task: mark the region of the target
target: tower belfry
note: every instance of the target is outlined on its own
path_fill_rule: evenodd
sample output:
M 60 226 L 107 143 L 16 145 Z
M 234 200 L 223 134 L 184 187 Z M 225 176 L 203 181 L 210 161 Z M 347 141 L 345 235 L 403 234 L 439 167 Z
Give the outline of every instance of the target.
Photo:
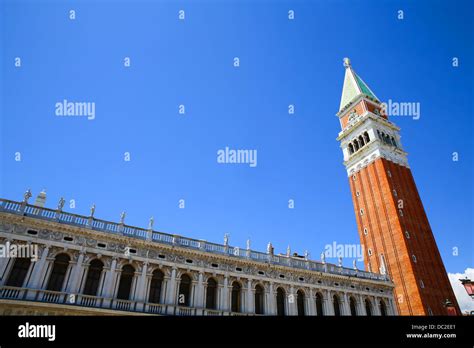
M 338 115 L 342 129 L 337 139 L 340 143 L 349 180 L 360 239 L 365 251 L 364 260 L 366 270 L 385 272 L 395 284 L 395 294 L 400 315 L 446 315 L 447 311 L 443 305 L 447 299 L 454 304 L 459 315 L 459 309 L 412 174 L 399 135 L 400 128 L 388 120 L 380 101 L 365 82 L 355 73 L 348 58 L 344 58 L 345 74 L 344 83 Z

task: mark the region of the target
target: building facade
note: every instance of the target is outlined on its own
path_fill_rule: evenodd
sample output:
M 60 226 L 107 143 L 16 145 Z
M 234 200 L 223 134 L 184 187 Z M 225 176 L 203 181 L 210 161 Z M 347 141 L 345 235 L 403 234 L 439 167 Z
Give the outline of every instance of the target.
M 341 143 L 351 191 L 360 238 L 366 254 L 364 258 L 366 270 L 388 275 L 394 283 L 398 308 L 401 315 L 446 315 L 447 311 L 444 305 L 448 299 L 456 307 L 456 311 L 461 314 L 458 306 L 408 163 L 407 156 L 400 142 L 399 128 L 389 120 L 383 105 L 367 85 L 352 69 L 349 59 L 345 58 L 344 64 L 346 69 L 342 96 L 338 115 L 342 130 L 337 138 Z
M 26 257 L 0 257 L 0 315 L 31 315 L 35 314 L 66 315 L 304 315 L 396 315 L 397 311 L 393 294 L 393 284 L 386 276 L 333 264 L 313 261 L 299 255 L 275 255 L 270 244 L 266 253 L 251 250 L 248 242 L 247 248 L 231 247 L 226 237 L 223 245 L 155 231 L 151 220 L 148 230 L 124 224 L 125 213 L 119 223 L 96 219 L 92 207 L 90 217 L 63 212 L 63 199 L 56 209 L 44 208 L 45 194 L 41 193 L 34 204 L 28 204 L 29 190 L 21 202 L 0 199 L 0 245 L 37 251 L 34 259 Z

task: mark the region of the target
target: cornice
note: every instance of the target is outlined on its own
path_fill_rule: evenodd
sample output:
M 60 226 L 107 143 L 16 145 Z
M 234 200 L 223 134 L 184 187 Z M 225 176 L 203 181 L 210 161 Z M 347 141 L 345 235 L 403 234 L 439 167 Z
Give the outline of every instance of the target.
M 198 271 L 203 270 L 208 273 L 237 277 L 258 279 L 264 281 L 271 281 L 281 284 L 292 284 L 297 283 L 303 286 L 315 286 L 320 287 L 324 284 L 310 283 L 306 281 L 297 281 L 298 277 L 304 277 L 315 278 L 327 281 L 336 281 L 369 285 L 386 289 L 393 288 L 393 283 L 389 282 L 316 271 L 302 268 L 297 268 L 265 262 L 258 262 L 250 259 L 240 258 L 235 258 L 230 255 L 222 255 L 208 252 L 203 250 L 191 249 L 155 242 L 151 243 L 144 240 L 92 230 L 86 228 L 74 226 L 12 214 L 0 211 L 0 222 L 21 225 L 26 225 L 28 229 L 49 230 L 70 235 L 86 237 L 99 241 L 108 243 L 112 242 L 132 247 L 138 250 L 140 248 L 146 250 L 148 255 L 150 250 L 178 255 L 191 259 L 194 257 L 225 265 L 230 263 L 238 267 L 248 266 L 265 272 L 265 275 L 258 276 L 247 273 L 206 267 L 166 260 L 149 258 L 134 254 L 129 257 L 123 255 L 119 258 L 142 262 L 149 262 L 170 267 L 175 266 L 180 268 Z M 104 256 L 117 257 L 117 252 L 89 246 L 85 246 L 87 252 L 100 254 Z M 47 244 L 57 247 L 63 247 L 66 242 L 44 239 L 37 236 L 24 235 L 33 239 L 41 240 L 43 244 Z M 279 273 L 287 275 L 293 275 L 295 280 L 281 279 L 277 275 L 273 278 L 268 275 L 269 269 L 274 273 Z M 70 242 L 66 246 L 79 252 L 83 246 Z

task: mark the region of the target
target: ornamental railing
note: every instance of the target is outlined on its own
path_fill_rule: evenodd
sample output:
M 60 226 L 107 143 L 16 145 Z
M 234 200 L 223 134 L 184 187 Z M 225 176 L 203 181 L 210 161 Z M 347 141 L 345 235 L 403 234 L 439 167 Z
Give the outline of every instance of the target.
M 224 254 L 228 256 L 243 259 L 250 259 L 254 261 L 301 269 L 373 280 L 380 281 L 390 281 L 386 275 L 368 272 L 361 270 L 344 267 L 333 264 L 320 262 L 298 257 L 282 255 L 275 255 L 248 249 L 214 243 L 156 231 L 127 225 L 65 212 L 4 199 L 0 199 L 0 212 L 4 212 L 24 216 L 80 227 L 102 232 L 120 235 L 143 240 L 148 240 L 153 243 L 172 245 L 179 246 L 185 248 L 196 249 L 215 254 Z
M 5 286 L 0 287 L 0 300 L 10 300 L 37 302 L 43 302 L 60 305 L 68 305 L 72 308 L 92 308 L 145 314 L 164 315 L 191 316 L 218 316 L 241 315 L 257 315 L 252 313 L 235 313 L 227 311 L 215 309 L 213 310 L 201 308 L 179 306 L 170 304 L 151 303 L 132 300 L 110 299 L 102 297 L 80 294 L 75 295 L 65 292 L 61 292 L 38 289 L 33 289 Z

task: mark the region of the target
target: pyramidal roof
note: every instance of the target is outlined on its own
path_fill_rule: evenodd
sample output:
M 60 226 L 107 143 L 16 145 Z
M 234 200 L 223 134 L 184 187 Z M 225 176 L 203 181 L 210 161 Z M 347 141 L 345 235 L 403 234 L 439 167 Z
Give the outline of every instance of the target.
M 379 100 L 372 91 L 364 81 L 356 74 L 352 68 L 349 58 L 344 58 L 345 74 L 343 89 L 341 99 L 339 111 L 341 110 L 351 101 L 358 95 L 363 94 L 368 96 L 374 99 Z

